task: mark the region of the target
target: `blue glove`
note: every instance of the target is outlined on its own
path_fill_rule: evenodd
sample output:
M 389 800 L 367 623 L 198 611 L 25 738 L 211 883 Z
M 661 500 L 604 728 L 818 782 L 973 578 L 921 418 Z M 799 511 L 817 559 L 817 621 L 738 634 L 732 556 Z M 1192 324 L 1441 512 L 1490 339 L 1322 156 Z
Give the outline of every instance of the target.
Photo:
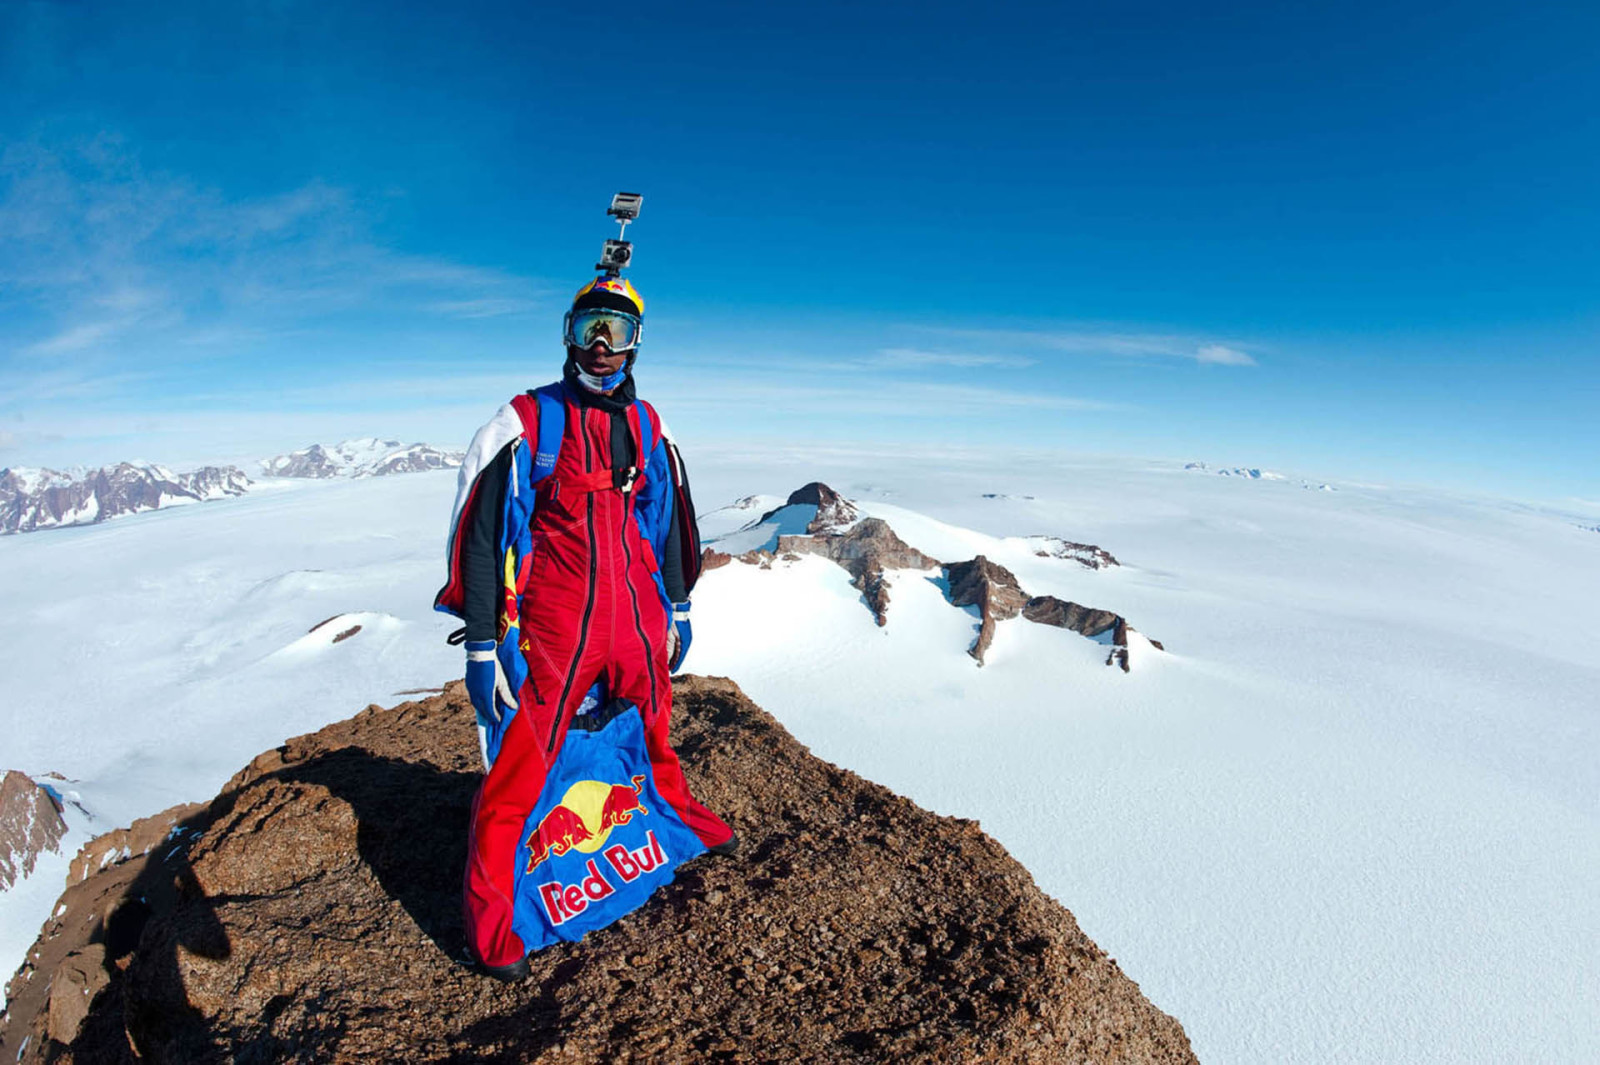
M 503 671 L 496 652 L 496 644 L 492 641 L 470 641 L 465 644 L 467 655 L 465 682 L 479 725 L 487 729 L 497 726 L 503 716 L 495 700 L 513 710 L 517 709 L 517 702 Z
M 672 616 L 669 624 L 668 645 L 669 672 L 678 672 L 692 641 L 692 630 L 689 616 L 690 602 L 686 601 L 673 604 Z

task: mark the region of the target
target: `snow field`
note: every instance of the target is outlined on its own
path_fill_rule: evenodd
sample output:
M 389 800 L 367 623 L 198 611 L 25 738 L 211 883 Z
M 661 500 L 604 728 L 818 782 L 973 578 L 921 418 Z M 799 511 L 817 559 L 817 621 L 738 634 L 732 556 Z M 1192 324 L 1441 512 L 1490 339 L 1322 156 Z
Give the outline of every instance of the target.
M 950 650 L 952 608 L 899 575 L 883 631 L 861 603 L 841 613 L 848 575 L 812 570 L 832 590 L 809 595 L 797 573 L 732 566 L 710 572 L 697 592 L 695 670 L 729 674 L 819 753 L 945 813 L 978 817 L 1162 1006 L 1183 1020 L 1203 1061 L 1583 1061 L 1600 1058 L 1600 907 L 1591 886 L 1600 870 L 1596 767 L 1600 631 L 1595 604 L 1575 588 L 1600 586 L 1600 555 L 1554 513 L 1417 492 L 1303 492 L 1288 484 L 1201 478 L 1123 464 L 1037 473 L 1013 488 L 1034 500 L 981 498 L 1014 485 L 987 472 L 898 486 L 894 506 L 856 497 L 853 468 L 821 478 L 891 524 L 906 542 L 948 562 L 983 553 L 1014 570 L 1025 589 L 1117 611 L 1172 651 L 1136 657 L 1132 675 L 1103 667 L 1103 649 L 1075 635 L 1017 620 L 1002 623 L 985 668 Z M 1021 542 L 987 539 L 954 523 L 1099 543 L 1126 566 L 1093 572 L 1066 560 L 1034 558 Z M 810 642 L 832 670 L 772 661 Z

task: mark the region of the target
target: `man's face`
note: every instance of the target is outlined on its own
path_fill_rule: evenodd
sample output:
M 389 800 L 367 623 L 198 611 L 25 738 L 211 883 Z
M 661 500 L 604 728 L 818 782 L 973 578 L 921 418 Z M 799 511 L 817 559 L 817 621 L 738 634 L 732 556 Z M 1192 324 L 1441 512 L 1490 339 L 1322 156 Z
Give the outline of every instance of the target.
M 626 353 L 613 353 L 607 344 L 598 340 L 587 348 L 576 350 L 576 360 L 579 366 L 584 372 L 596 377 L 605 377 L 622 369 L 626 361 Z

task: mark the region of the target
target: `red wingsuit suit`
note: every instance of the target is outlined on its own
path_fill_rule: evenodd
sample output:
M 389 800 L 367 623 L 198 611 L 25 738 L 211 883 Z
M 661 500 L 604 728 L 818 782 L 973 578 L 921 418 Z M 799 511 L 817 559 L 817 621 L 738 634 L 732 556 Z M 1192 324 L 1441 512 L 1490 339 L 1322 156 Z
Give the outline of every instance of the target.
M 474 954 L 489 967 L 515 964 L 527 951 L 512 929 L 512 884 L 520 833 L 562 744 L 571 716 L 592 684 L 600 678 L 609 696 L 634 702 L 642 715 L 656 788 L 708 848 L 728 842 L 733 830 L 690 794 L 677 757 L 667 741 L 672 698 L 668 664 L 668 617 L 653 577 L 658 562 L 632 514 L 638 488 L 617 487 L 628 479 L 606 472 L 636 462 L 649 474 L 666 468 L 637 458 L 641 447 L 639 407 L 632 404 L 631 377 L 624 397 L 596 397 L 574 384 L 568 372 L 565 429 L 554 474 L 540 484 L 532 524 L 532 552 L 520 611 L 521 647 L 530 675 L 517 694 L 518 706 L 474 802 L 464 894 L 467 936 Z M 493 580 L 498 597 L 501 577 L 482 564 L 462 566 L 468 600 L 484 580 Z M 491 467 L 464 507 L 502 509 L 491 497 L 497 479 Z M 661 425 L 653 409 L 643 405 L 651 423 L 652 456 L 662 444 Z M 456 528 L 464 529 L 483 515 L 463 514 Z

